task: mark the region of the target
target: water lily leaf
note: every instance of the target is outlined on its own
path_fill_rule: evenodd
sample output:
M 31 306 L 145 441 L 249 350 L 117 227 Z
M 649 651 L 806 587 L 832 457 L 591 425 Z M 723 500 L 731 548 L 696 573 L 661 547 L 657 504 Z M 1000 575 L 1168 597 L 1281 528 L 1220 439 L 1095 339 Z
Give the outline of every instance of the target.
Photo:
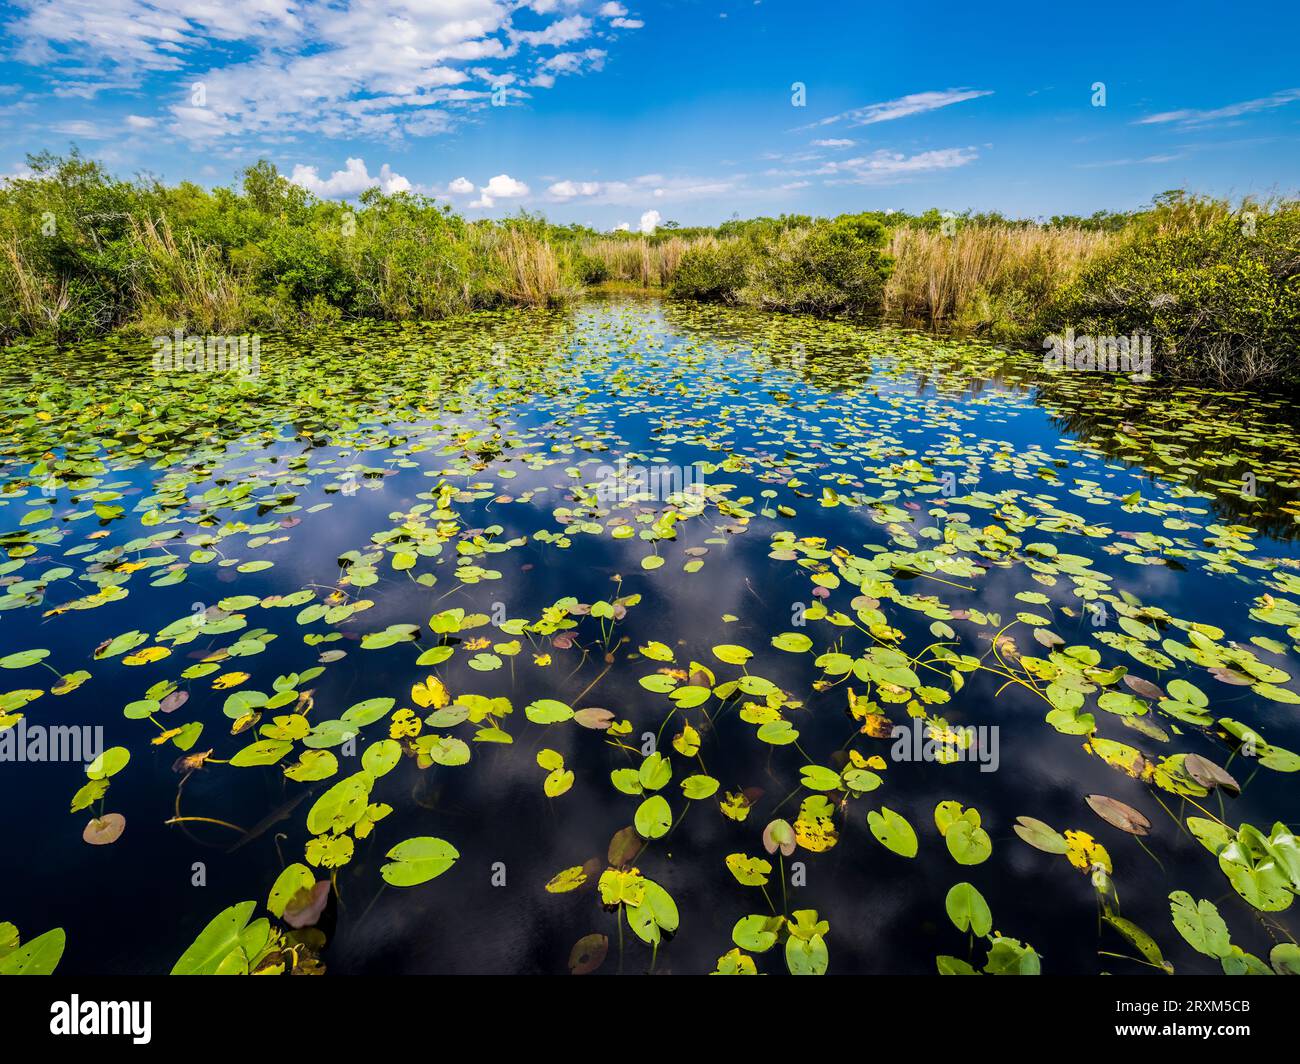
M 944 835 L 949 852 L 957 863 L 963 865 L 975 865 L 987 860 L 992 851 L 992 843 L 987 831 L 967 820 L 963 819 L 955 822 Z
M 571 950 L 568 965 L 570 973 L 574 975 L 584 975 L 593 973 L 601 967 L 608 953 L 609 941 L 607 935 L 592 933 L 581 938 Z
M 314 803 L 307 816 L 307 827 L 314 835 L 327 832 L 340 833 L 355 825 L 364 812 L 368 803 L 372 780 L 368 774 L 363 772 L 345 778 L 327 789 Z
M 574 866 L 557 873 L 545 886 L 545 890 L 550 893 L 565 893 L 573 890 L 585 883 L 588 877 L 583 866 Z
M 725 862 L 728 868 L 739 883 L 748 886 L 761 886 L 768 882 L 772 869 L 770 862 L 760 858 L 752 858 L 740 853 L 733 853 L 726 857 Z
M 780 916 L 769 916 L 760 914 L 743 917 L 733 926 L 732 938 L 736 945 L 742 949 L 757 953 L 765 952 L 777 943 L 778 933 L 784 922 L 784 918 Z
M 1017 835 L 1028 844 L 1045 852 L 1056 854 L 1065 854 L 1069 848 L 1065 837 L 1040 820 L 1031 817 L 1019 816 L 1013 828 Z
M 646 790 L 660 790 L 671 780 L 672 774 L 671 760 L 657 752 L 648 755 L 643 761 L 637 772 L 639 784 Z
M 736 947 L 720 957 L 712 974 L 721 975 L 757 975 L 757 968 L 753 958 Z
M 64 929 L 56 928 L 37 936 L 21 946 L 17 945 L 16 931 L 12 941 L 12 948 L 0 954 L 0 975 L 51 975 L 56 968 L 66 947 L 66 935 Z M 11 929 L 13 925 L 0 925 Z
M 122 770 L 128 763 L 130 759 L 130 752 L 125 747 L 112 747 L 105 750 L 86 767 L 86 775 L 92 780 L 108 779 Z
M 1188 943 L 1200 953 L 1216 958 L 1221 958 L 1227 955 L 1230 949 L 1229 932 L 1217 909 L 1211 901 L 1203 899 L 1195 902 L 1186 891 L 1174 891 L 1169 896 L 1174 926 Z
M 283 758 L 294 746 L 291 742 L 269 739 L 256 742 L 242 749 L 232 756 L 229 763 L 235 767 L 250 767 L 274 764 Z
M 575 714 L 573 709 L 565 703 L 552 699 L 540 699 L 528 704 L 524 711 L 527 718 L 535 724 L 547 725 L 560 723 L 572 719 Z
M 945 901 L 945 908 L 950 919 L 960 932 L 970 931 L 978 937 L 986 937 L 992 931 L 992 918 L 991 911 L 982 895 L 973 885 L 962 881 L 949 889 Z
M 391 861 L 380 868 L 382 878 L 391 885 L 399 887 L 415 886 L 429 881 L 447 871 L 461 855 L 450 843 L 438 838 L 425 836 L 407 839 L 393 847 L 386 855 Z
M 1085 796 L 1086 803 L 1103 820 L 1122 831 L 1139 836 L 1148 835 L 1151 825 L 1149 819 L 1139 811 L 1124 803 L 1104 795 L 1094 795 Z
M 730 644 L 722 644 L 712 647 L 713 654 L 725 663 L 740 666 L 745 664 L 753 655 L 751 651 L 741 646 Z
M 655 794 L 644 800 L 637 809 L 634 819 L 634 824 L 638 832 L 646 839 L 660 838 L 667 833 L 672 824 L 672 811 L 666 800 L 661 795 Z
M 687 798 L 693 800 L 701 800 L 712 796 L 719 788 L 719 781 L 711 776 L 700 774 L 684 778 L 681 782 L 682 790 Z
M 868 825 L 873 835 L 882 845 L 901 856 L 910 858 L 915 857 L 918 851 L 918 841 L 915 831 L 906 819 L 888 807 L 882 806 L 879 811 L 873 810 L 868 813 Z
M 83 832 L 83 840 L 89 844 L 98 846 L 112 844 L 122 835 L 125 827 L 125 818 L 119 813 L 107 813 L 100 817 L 91 819 L 87 824 Z
M 255 902 L 247 901 L 229 907 L 213 918 L 178 960 L 171 970 L 171 975 L 215 975 L 225 958 L 240 946 L 255 908 Z
M 574 719 L 577 724 L 591 730 L 607 730 L 615 720 L 615 714 L 608 709 L 595 707 L 587 707 L 574 712 Z

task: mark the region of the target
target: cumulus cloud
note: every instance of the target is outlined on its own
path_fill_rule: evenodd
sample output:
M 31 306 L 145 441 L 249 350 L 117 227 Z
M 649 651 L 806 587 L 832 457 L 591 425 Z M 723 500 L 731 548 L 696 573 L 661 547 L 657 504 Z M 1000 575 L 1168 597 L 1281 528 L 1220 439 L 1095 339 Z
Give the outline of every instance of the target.
M 492 208 L 498 199 L 522 198 L 528 195 L 530 190 L 528 185 L 503 173 L 492 177 L 486 185 L 480 187 L 480 197 L 469 204 L 471 208 Z
M 639 226 L 641 232 L 647 234 L 653 234 L 662 222 L 662 217 L 659 211 L 651 209 L 644 212 L 641 216 Z
M 648 196 L 665 201 L 678 202 L 733 194 L 739 187 L 742 179 L 737 176 L 718 178 L 677 177 L 668 178 L 661 174 L 645 174 L 630 179 L 599 182 L 566 179 L 552 183 L 547 189 L 547 194 L 553 199 L 567 201 L 582 198 L 592 203 L 629 207 L 640 207 Z
M 600 69 L 604 51 L 578 49 L 559 59 L 553 50 L 581 41 L 593 32 L 593 20 L 577 12 L 577 0 L 534 0 L 533 13 L 560 15 L 538 29 L 516 30 L 517 0 L 284 0 L 173 0 L 165 5 L 155 0 L 16 0 L 19 16 L 6 24 L 11 58 L 40 69 L 55 95 L 88 97 L 107 90 L 139 90 L 150 75 L 166 78 L 155 95 L 170 96 L 171 132 L 196 141 L 239 135 L 396 138 L 427 135 L 448 130 L 463 111 L 488 107 L 493 87 L 507 85 L 551 86 L 558 77 Z
M 550 185 L 547 190 L 548 194 L 558 199 L 566 200 L 578 197 L 587 197 L 597 195 L 601 190 L 600 182 L 577 182 L 565 180 Z
M 533 46 L 556 46 L 583 39 L 590 34 L 592 26 L 590 19 L 580 15 L 574 15 L 555 21 L 540 31 L 513 31 L 512 36 Z
M 321 178 L 317 167 L 299 164 L 294 167 L 289 180 L 321 198 L 351 198 L 370 188 L 377 187 L 387 194 L 411 191 L 413 186 L 405 177 L 392 171 L 387 163 L 383 164 L 378 175 L 370 175 L 363 159 L 351 157 L 346 160 L 345 169 L 335 171 L 326 179 Z
M 447 189 L 449 193 L 457 195 L 466 195 L 472 193 L 474 190 L 473 182 L 462 176 L 451 181 L 448 185 Z

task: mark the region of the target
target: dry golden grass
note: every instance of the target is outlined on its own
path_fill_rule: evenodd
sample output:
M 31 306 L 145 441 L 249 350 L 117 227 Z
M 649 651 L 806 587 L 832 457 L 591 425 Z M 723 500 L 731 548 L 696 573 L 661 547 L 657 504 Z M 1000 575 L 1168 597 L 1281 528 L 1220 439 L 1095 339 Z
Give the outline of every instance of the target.
M 712 236 L 688 240 L 676 236 L 665 240 L 655 242 L 645 239 L 610 238 L 592 241 L 582 247 L 584 254 L 603 263 L 607 279 L 638 284 L 650 288 L 662 288 L 667 286 L 686 251 L 692 247 L 717 244 Z
M 25 257 L 17 233 L 6 233 L 0 244 L 0 289 L 8 293 L 5 302 L 13 306 L 15 315 L 25 332 L 37 333 L 47 329 L 56 329 L 71 304 L 67 279 L 56 281 L 31 268 Z
M 1008 316 L 1019 317 L 1047 300 L 1077 273 L 1081 266 L 1116 238 L 1108 234 L 1071 228 L 1021 228 L 1005 226 L 969 226 L 950 235 L 903 226 L 893 231 L 888 251 L 895 265 L 885 290 L 885 314 L 894 319 L 933 326 L 973 328 Z
M 499 269 L 494 271 L 500 296 L 507 302 L 534 306 L 560 303 L 573 294 L 565 282 L 558 257 L 553 247 L 539 237 L 519 230 L 509 230 L 493 234 L 490 251 Z
M 134 222 L 134 232 L 141 256 L 141 272 L 133 279 L 138 309 L 136 327 L 149 330 L 176 323 L 203 332 L 239 332 L 247 325 L 252 302 L 251 293 L 236 272 L 225 263 L 218 249 L 206 248 L 192 238 L 178 242 L 166 220 L 160 225 L 151 220 Z

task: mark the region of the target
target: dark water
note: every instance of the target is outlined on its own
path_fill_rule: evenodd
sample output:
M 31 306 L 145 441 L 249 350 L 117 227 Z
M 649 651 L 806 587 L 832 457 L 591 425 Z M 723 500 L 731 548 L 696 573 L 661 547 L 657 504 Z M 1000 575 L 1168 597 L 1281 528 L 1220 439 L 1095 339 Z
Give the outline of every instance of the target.
M 830 973 L 934 972 L 936 954 L 969 955 L 943 908 L 948 888 L 965 879 L 988 899 L 997 931 L 1033 945 L 1047 973 L 1142 972 L 1133 948 L 1099 918 L 1089 874 L 1015 837 L 1017 815 L 1089 833 L 1109 851 L 1121 915 L 1150 933 L 1179 973 L 1219 970 L 1185 943 L 1170 922 L 1170 891 L 1215 900 L 1238 946 L 1261 957 L 1295 933 L 1294 912 L 1258 913 L 1234 892 L 1214 857 L 1172 818 L 1204 815 L 1181 797 L 1114 768 L 1044 721 L 1044 699 L 983 670 L 930 711 L 954 724 L 998 728 L 998 767 L 890 761 L 891 742 L 858 733 L 843 682 L 823 685 L 814 659 L 838 639 L 852 656 L 873 645 L 862 627 L 796 619 L 814 601 L 813 567 L 771 556 L 774 533 L 820 538 L 854 556 L 933 549 L 958 511 L 972 528 L 1011 523 L 1021 539 L 1087 558 L 1102 595 L 1222 629 L 1224 647 L 1263 637 L 1285 645 L 1258 658 L 1289 675 L 1298 639 L 1252 614 L 1300 559 L 1289 537 L 1297 458 L 1285 405 L 1094 377 L 1038 382 L 1023 362 L 990 348 L 886 331 L 622 300 L 420 328 L 370 327 L 264 343 L 261 377 L 251 386 L 194 374 L 160 380 L 128 346 L 4 355 L 3 541 L 12 556 L 24 533 L 42 533 L 6 585 L 64 565 L 74 570 L 0 611 L 0 655 L 46 647 L 47 663 L 0 671 L 1 690 L 47 689 L 22 710 L 29 724 L 102 725 L 106 743 L 132 752 L 101 805 L 68 814 L 85 774 L 78 763 L 0 763 L 5 894 L 1 915 L 29 937 L 56 925 L 68 931 L 63 973 L 166 972 L 217 911 L 265 895 L 286 863 L 303 860 L 308 808 L 361 760 L 341 755 L 337 776 L 296 784 L 277 766 L 242 768 L 212 763 L 182 779 L 174 745 L 150 745 L 161 728 L 202 721 L 198 750 L 225 761 L 257 736 L 233 735 L 211 676 L 179 678 L 197 659 L 262 629 L 275 636 L 263 652 L 220 663 L 251 675 L 242 688 L 270 692 L 275 677 L 314 666 L 324 650 L 347 651 L 311 683 L 314 723 L 374 696 L 412 707 L 410 685 L 436 673 L 452 694 L 510 698 L 510 746 L 473 741 L 469 722 L 449 730 L 472 747 L 468 765 L 420 769 L 411 757 L 375 782 L 370 799 L 393 807 L 338 872 L 322 959 L 332 973 L 566 972 L 572 944 L 592 931 L 611 937 L 603 972 L 648 970 L 652 951 L 623 926 L 594 890 L 612 836 L 631 823 L 639 801 L 611 786 L 610 770 L 637 765 L 646 733 L 674 763 L 666 795 L 678 824 L 636 860 L 678 903 L 681 927 L 657 950 L 656 971 L 707 973 L 729 949 L 736 920 L 769 909 L 762 890 L 737 884 L 723 861 L 732 852 L 763 857 L 763 825 L 799 813 L 801 765 L 844 768 L 848 749 L 887 759 L 879 790 L 846 799 L 835 815 L 838 843 L 824 852 L 795 851 L 807 883 L 787 887 L 788 909 L 814 909 L 826 921 Z M 1184 676 L 1208 694 L 1210 715 L 1246 722 L 1277 748 L 1300 749 L 1296 708 L 1182 661 L 1160 671 L 1095 638 L 1118 625 L 1094 626 L 1070 579 L 1036 580 L 1025 553 L 960 549 L 971 575 L 895 569 L 898 595 L 934 597 L 923 610 L 883 597 L 879 606 L 910 656 L 938 640 L 929 626 L 946 613 L 960 654 L 988 655 L 993 634 L 1022 611 L 1050 618 L 1050 631 L 1160 685 Z M 1198 752 L 1245 784 L 1240 798 L 1212 793 L 1195 801 L 1230 826 L 1300 821 L 1295 775 L 1249 764 L 1217 728 L 1186 725 L 1150 707 L 1164 740 L 1129 728 L 1087 696 L 1099 734 L 1159 757 Z M 637 682 L 662 666 L 635 653 L 651 639 L 713 669 L 718 685 L 742 674 L 710 651 L 734 643 L 754 651 L 745 668 L 787 692 L 798 746 L 761 743 L 734 699 L 668 715 L 673 703 Z M 93 659 L 94 647 L 130 629 L 152 634 L 230 596 L 284 596 L 303 587 L 374 603 L 338 625 L 295 623 L 299 609 L 252 605 L 242 632 L 199 638 L 152 665 Z M 446 663 L 419 667 L 431 614 L 450 608 L 532 621 L 566 596 L 585 604 L 640 594 L 606 640 L 598 618 L 579 615 L 573 647 L 534 633 L 494 671 L 476 671 L 462 639 L 511 640 L 491 624 L 462 633 Z M 660 498 L 584 510 L 574 492 L 620 456 L 645 467 L 711 463 L 704 506 L 655 544 L 640 537 L 672 504 Z M 235 523 L 291 522 L 273 533 L 224 535 L 219 559 L 188 561 L 193 544 L 170 543 L 173 560 L 116 578 L 130 593 L 103 606 L 46 615 L 95 589 L 94 576 L 161 552 L 131 541 L 165 531 L 211 535 Z M 439 554 L 396 572 L 385 538 L 449 482 L 457 521 Z M 379 876 L 388 849 L 413 835 L 445 838 L 461 855 L 449 872 L 413 888 L 387 887 Z M 932 815 L 942 799 L 978 809 L 993 844 L 989 860 L 962 867 L 949 855 Z M 632 725 L 622 743 L 571 722 L 543 727 L 525 720 L 523 706 L 542 697 L 608 709 Z M 101 462 L 94 486 L 58 484 L 50 520 L 18 524 L 41 501 L 41 454 Z M 920 839 L 915 860 L 890 852 L 870 835 L 866 813 L 885 805 L 907 817 Z M 1140 842 L 1096 817 L 1083 797 L 1107 794 L 1144 812 L 1153 828 Z M 500 576 L 469 583 L 456 577 L 456 544 L 493 525 L 505 550 L 469 559 Z M 167 678 L 191 694 L 174 714 L 126 720 L 121 709 Z M 536 754 L 555 749 L 576 776 L 569 792 L 548 800 Z M 85 819 L 103 811 L 125 815 L 126 832 L 110 846 L 83 843 Z M 348 586 L 340 555 L 378 551 L 377 584 Z M 418 642 L 366 650 L 360 636 L 404 623 L 424 626 Z M 120 518 L 78 517 L 94 491 L 122 493 Z M 680 756 L 668 743 L 687 718 L 703 735 L 699 762 Z M 590 862 L 588 882 L 567 894 L 542 889 L 558 871 Z M 722 785 L 714 798 L 688 802 L 679 780 L 705 771 Z M 758 798 L 743 823 L 722 816 L 717 799 L 745 789 Z M 1007 630 L 1019 655 L 1049 656 L 1023 622 Z M 811 653 L 784 653 L 769 642 L 782 631 L 809 635 Z M 853 618 L 859 588 L 833 587 L 825 604 Z M 189 462 L 197 466 L 182 498 L 155 494 Z M 48 693 L 57 672 L 93 675 L 68 695 Z M 780 947 L 755 958 L 760 972 L 784 972 Z M 366 728 L 357 750 L 389 734 L 383 720 Z M 1241 471 L 1254 470 L 1260 495 L 1241 498 Z M 201 822 L 166 824 L 179 811 L 255 831 Z M 170 587 L 149 583 L 172 565 L 182 573 Z M 883 706 L 895 723 L 909 722 L 902 703 Z M 955 494 L 939 491 L 943 471 L 957 475 Z M 657 550 L 666 563 L 650 572 L 640 560 Z M 1162 636 L 1186 640 L 1186 631 L 1162 621 Z M 783 910 L 778 872 L 766 893 Z M 308 646 L 306 633 L 343 638 Z M 999 613 L 997 625 L 961 612 Z

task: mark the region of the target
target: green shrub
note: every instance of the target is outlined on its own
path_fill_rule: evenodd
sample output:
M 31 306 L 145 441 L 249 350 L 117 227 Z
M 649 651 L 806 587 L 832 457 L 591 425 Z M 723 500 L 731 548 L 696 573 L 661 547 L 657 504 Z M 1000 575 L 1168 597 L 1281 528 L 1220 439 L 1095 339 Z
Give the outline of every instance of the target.
M 683 255 L 669 283 L 669 294 L 674 298 L 730 303 L 738 302 L 738 292 L 745 285 L 747 268 L 752 251 L 750 245 L 734 237 L 709 244 L 702 244 L 688 249 Z
M 1166 214 L 1147 219 L 1118 245 L 1086 266 L 1075 281 L 1065 287 L 1044 317 L 1049 328 L 1073 327 L 1077 332 L 1106 335 L 1151 334 L 1157 369 L 1174 376 L 1206 376 L 1237 382 L 1271 376 L 1300 377 L 1295 353 L 1300 349 L 1300 203 L 1231 211 L 1227 206 L 1176 197 L 1161 204 Z

